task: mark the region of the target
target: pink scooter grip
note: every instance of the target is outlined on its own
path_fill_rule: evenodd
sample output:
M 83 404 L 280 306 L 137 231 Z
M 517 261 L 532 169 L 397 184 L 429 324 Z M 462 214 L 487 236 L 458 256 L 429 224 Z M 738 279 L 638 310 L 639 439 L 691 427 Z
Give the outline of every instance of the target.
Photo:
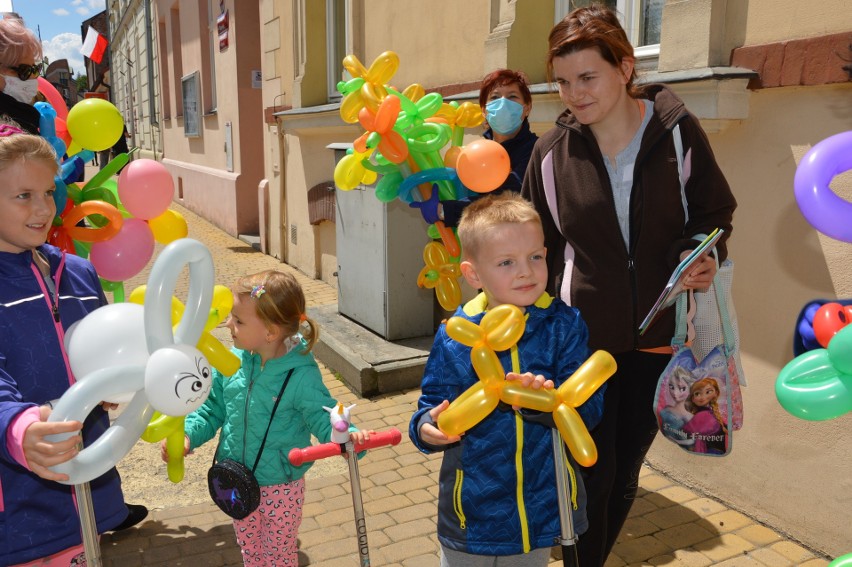
M 295 448 L 289 452 L 288 457 L 291 464 L 295 466 L 299 466 L 305 463 L 320 460 L 329 457 L 342 454 L 342 449 L 340 444 L 331 442 L 299 449 Z M 389 445 L 397 445 L 401 440 L 401 434 L 398 429 L 393 428 L 388 430 L 371 434 L 369 439 L 362 444 L 355 444 L 354 449 L 356 454 L 362 451 Z

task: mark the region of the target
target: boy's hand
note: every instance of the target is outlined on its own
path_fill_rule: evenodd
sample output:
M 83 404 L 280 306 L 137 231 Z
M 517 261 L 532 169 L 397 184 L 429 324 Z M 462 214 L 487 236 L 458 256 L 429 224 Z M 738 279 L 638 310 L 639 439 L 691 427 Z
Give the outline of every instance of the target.
M 424 423 L 421 427 L 419 433 L 422 441 L 430 445 L 439 446 L 452 444 L 460 441 L 461 437 L 457 435 L 453 436 L 449 436 L 434 426 L 428 423 Z M 437 423 L 438 416 L 449 407 L 449 400 L 444 400 L 443 402 L 429 411 L 429 414 L 433 422 Z
M 165 439 L 160 442 L 161 454 L 161 459 L 168 464 L 169 460 L 169 456 L 167 450 L 167 442 Z M 190 454 L 190 442 L 188 437 L 184 435 L 184 456 Z
M 69 461 L 78 454 L 77 445 L 82 442 L 82 438 L 79 434 L 82 424 L 78 421 L 56 422 L 41 421 L 32 424 L 26 429 L 22 444 L 22 448 L 28 465 L 31 471 L 38 476 L 47 480 L 58 481 L 67 481 L 69 478 L 67 474 L 61 474 L 53 472 L 48 467 Z M 55 443 L 46 440 L 45 436 L 60 433 L 78 433 L 63 441 Z M 49 414 L 49 407 L 47 412 L 41 410 L 40 415 L 44 420 Z
M 377 433 L 373 430 L 368 430 L 366 431 L 358 431 L 350 432 L 350 441 L 352 441 L 353 445 L 362 444 L 370 439 L 370 435 Z
M 521 374 L 513 372 L 508 372 L 506 375 L 506 381 L 519 381 L 523 387 L 535 390 L 544 389 L 553 389 L 555 385 L 552 379 L 546 379 L 541 375 L 533 375 L 532 373 L 528 372 Z M 520 409 L 520 406 L 513 405 L 512 409 L 516 411 Z

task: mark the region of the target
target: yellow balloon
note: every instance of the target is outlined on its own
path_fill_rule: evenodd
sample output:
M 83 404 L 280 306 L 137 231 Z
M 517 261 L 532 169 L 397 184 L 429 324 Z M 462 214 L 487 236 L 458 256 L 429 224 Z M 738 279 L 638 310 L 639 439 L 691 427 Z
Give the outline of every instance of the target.
M 426 94 L 424 88 L 421 84 L 417 83 L 413 83 L 402 91 L 402 94 L 412 102 L 416 103 L 418 101 Z
M 166 451 L 169 459 L 167 465 L 167 473 L 171 482 L 178 483 L 183 479 L 185 473 L 184 458 L 184 447 L 185 435 L 184 430 L 185 416 L 167 416 L 155 411 L 151 421 L 141 436 L 142 440 L 153 443 L 166 439 Z
M 524 315 L 518 307 L 510 304 L 503 304 L 489 310 L 482 319 L 480 325 L 486 336 L 486 340 L 490 347 L 497 351 L 509 350 L 522 337 L 525 327 L 525 320 Z
M 365 80 L 369 83 L 374 83 L 379 85 L 383 85 L 388 82 L 398 69 L 399 65 L 399 57 L 394 51 L 386 51 L 377 56 L 364 76 Z
M 340 113 L 342 119 L 347 123 L 353 124 L 358 122 L 358 115 L 360 111 L 364 106 L 364 103 L 360 89 L 346 95 L 341 102 Z
M 344 68 L 346 69 L 353 78 L 359 77 L 363 77 L 367 74 L 367 70 L 360 61 L 354 54 L 350 54 L 345 56 L 342 63 Z
M 505 378 L 505 372 L 496 353 L 486 345 L 480 344 L 472 348 L 471 355 L 472 364 L 477 375 L 482 383 L 489 387 L 493 385 L 501 383 Z
M 553 389 L 534 389 L 527 387 L 523 387 L 518 381 L 505 381 L 502 385 L 500 399 L 504 402 L 510 405 L 548 413 L 553 412 L 561 402 Z
M 449 337 L 463 345 L 472 347 L 483 342 L 484 338 L 484 333 L 480 326 L 468 320 L 461 317 L 451 317 L 446 324 L 446 331 Z
M 205 356 L 212 366 L 225 376 L 231 376 L 236 373 L 240 366 L 240 362 L 239 358 L 208 332 L 203 332 L 197 345 L 198 350 Z
M 449 436 L 459 435 L 474 426 L 481 421 L 496 408 L 499 401 L 498 393 L 491 389 L 487 389 L 483 383 L 477 382 L 451 403 L 449 407 L 438 416 L 438 428 Z
M 461 290 L 457 280 L 449 278 L 441 278 L 435 288 L 436 296 L 441 307 L 446 311 L 453 311 L 458 307 L 461 302 Z
M 594 442 L 577 410 L 564 403 L 559 405 L 553 413 L 553 419 L 569 450 L 574 458 L 581 466 L 588 467 L 592 466 L 597 460 L 597 451 Z
M 573 407 L 578 407 L 587 401 L 592 394 L 609 378 L 616 372 L 616 363 L 613 357 L 606 351 L 598 350 L 589 357 L 558 389 L 558 395 L 563 402 Z
M 167 209 L 163 214 L 147 221 L 149 226 L 156 241 L 162 244 L 168 244 L 178 239 L 185 238 L 188 234 L 188 228 L 186 220 L 179 212 Z
M 72 138 L 73 142 L 83 148 L 95 151 L 109 150 L 124 133 L 124 121 L 120 112 L 113 104 L 106 100 L 97 98 L 91 98 L 82 100 L 73 105 L 69 111 L 66 121 L 68 131 Z

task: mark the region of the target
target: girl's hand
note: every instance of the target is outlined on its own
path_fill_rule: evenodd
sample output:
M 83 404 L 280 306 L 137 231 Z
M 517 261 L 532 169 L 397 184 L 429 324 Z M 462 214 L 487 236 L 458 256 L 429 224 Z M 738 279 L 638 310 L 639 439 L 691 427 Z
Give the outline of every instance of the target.
M 705 289 L 710 286 L 716 273 L 717 268 L 715 259 L 709 255 L 705 255 L 693 268 L 686 276 L 683 282 L 684 289 Z M 687 257 L 692 251 L 688 250 L 681 253 L 681 261 Z
M 369 440 L 370 436 L 376 433 L 374 430 L 369 430 L 365 431 L 358 431 L 350 432 L 350 440 L 354 445 L 361 444 Z
M 429 445 L 438 446 L 448 445 L 460 441 L 461 437 L 457 435 L 453 436 L 449 436 L 434 426 L 428 423 L 424 423 L 420 428 L 419 433 L 421 440 Z M 433 408 L 428 412 L 433 421 L 437 423 L 438 416 L 450 405 L 448 400 L 444 400 L 440 405 Z
M 161 454 L 161 458 L 164 462 L 169 463 L 169 457 L 166 446 L 167 443 L 165 439 L 160 442 Z M 190 442 L 188 436 L 184 436 L 184 456 L 185 456 L 191 453 L 190 448 Z
M 41 421 L 32 424 L 26 429 L 22 444 L 23 452 L 30 470 L 38 476 L 47 480 L 58 481 L 67 481 L 69 478 L 67 474 L 61 474 L 51 471 L 48 467 L 67 462 L 78 454 L 77 445 L 82 442 L 82 437 L 79 433 L 83 425 L 78 421 L 54 422 Z M 77 433 L 66 440 L 55 443 L 45 440 L 46 436 L 60 433 Z M 50 414 L 50 409 L 43 405 L 39 415 L 44 419 Z
M 100 404 L 104 411 L 108 412 L 117 409 L 119 404 L 110 402 L 103 401 Z

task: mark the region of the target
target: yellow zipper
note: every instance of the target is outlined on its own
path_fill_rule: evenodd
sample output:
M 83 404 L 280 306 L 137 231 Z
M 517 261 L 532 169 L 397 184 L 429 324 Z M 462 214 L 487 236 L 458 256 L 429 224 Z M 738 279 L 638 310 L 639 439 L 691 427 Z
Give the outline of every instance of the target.
M 462 504 L 462 493 L 463 471 L 457 468 L 456 473 L 456 479 L 454 487 L 453 502 L 454 510 L 459 520 L 461 530 L 466 529 L 466 518 L 463 511 Z
M 525 506 L 524 494 L 523 490 L 524 482 L 523 451 L 523 420 L 518 412 L 515 412 L 516 430 L 516 447 L 515 460 L 517 475 L 517 481 L 516 490 L 523 548 L 523 553 L 529 553 L 531 549 L 528 522 Z M 513 371 L 520 374 L 520 364 L 517 346 L 513 345 L 510 350 Z

